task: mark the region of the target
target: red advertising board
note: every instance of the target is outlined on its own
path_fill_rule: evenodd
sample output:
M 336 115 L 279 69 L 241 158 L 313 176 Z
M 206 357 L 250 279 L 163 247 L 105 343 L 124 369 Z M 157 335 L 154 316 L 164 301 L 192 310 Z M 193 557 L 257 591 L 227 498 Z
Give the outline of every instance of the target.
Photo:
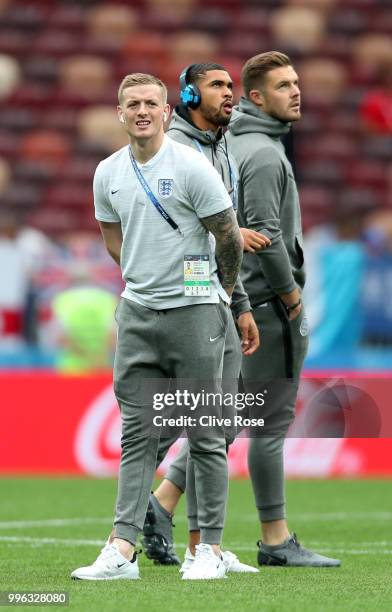
M 120 452 L 120 433 L 121 425 L 116 401 L 113 393 L 110 375 L 71 377 L 50 373 L 0 373 L 1 434 L 0 441 L 0 474 L 83 474 L 101 476 L 116 475 L 118 467 Z M 336 387 L 337 380 L 356 391 L 359 387 L 366 396 L 374 398 L 380 411 L 382 421 L 387 424 L 379 427 L 379 437 L 370 438 L 344 437 L 325 438 L 321 437 L 295 437 L 295 432 L 286 440 L 285 455 L 286 474 L 293 477 L 364 476 L 392 476 L 391 428 L 389 424 L 389 401 L 392 394 L 392 381 L 388 376 L 368 377 L 345 374 L 332 379 Z M 231 476 L 247 476 L 247 438 L 240 438 L 231 446 L 229 468 Z M 313 375 L 301 384 L 299 399 L 299 413 L 303 404 L 309 400 L 309 387 L 313 393 L 320 388 Z M 182 443 L 180 439 L 171 450 L 161 467 L 162 473 Z

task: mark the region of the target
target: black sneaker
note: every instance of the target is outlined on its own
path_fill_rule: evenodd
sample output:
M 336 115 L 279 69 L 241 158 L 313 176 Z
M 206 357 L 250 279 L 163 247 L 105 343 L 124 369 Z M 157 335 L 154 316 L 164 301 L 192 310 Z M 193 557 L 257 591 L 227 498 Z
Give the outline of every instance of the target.
M 156 565 L 180 565 L 180 561 L 174 549 L 172 529 L 173 528 L 172 515 L 163 508 L 153 494 L 151 493 L 143 529 L 143 534 L 142 543 L 146 557 L 154 561 Z
M 339 567 L 341 564 L 340 560 L 327 557 L 314 552 L 301 546 L 297 539 L 295 532 L 285 540 L 282 544 L 273 546 L 266 545 L 261 541 L 257 541 L 258 551 L 257 559 L 259 565 L 297 567 Z

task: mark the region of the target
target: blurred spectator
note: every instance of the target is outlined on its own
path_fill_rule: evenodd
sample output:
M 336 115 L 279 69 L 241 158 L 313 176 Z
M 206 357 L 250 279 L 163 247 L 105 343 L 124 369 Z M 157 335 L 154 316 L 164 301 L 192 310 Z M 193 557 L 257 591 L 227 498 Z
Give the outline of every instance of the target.
M 139 30 L 126 40 L 122 50 L 123 56 L 131 62 L 134 63 L 136 58 L 138 63 L 143 58 L 143 62 L 147 59 L 151 61 L 159 62 L 161 60 L 165 61 L 167 49 L 167 43 L 162 33 L 143 30 Z
M 161 22 L 163 27 L 166 23 L 173 25 L 175 24 L 180 25 L 189 20 L 196 9 L 196 0 L 147 0 L 149 11 L 147 15 L 147 22 L 151 19 Z
M 80 138 L 89 143 L 100 146 L 109 153 L 118 149 L 127 144 L 127 137 L 118 120 L 118 116 L 113 106 L 109 107 L 103 106 L 92 106 L 80 112 L 77 121 Z
M 76 374 L 109 369 L 112 365 L 115 343 L 115 325 L 114 314 L 117 303 L 117 297 L 105 290 L 92 285 L 88 266 L 83 266 L 79 261 L 71 268 L 72 286 L 64 291 L 57 294 L 52 303 L 53 318 L 52 323 L 52 332 L 59 350 L 57 366 L 60 371 Z
M 112 74 L 112 70 L 110 62 L 102 58 L 86 55 L 75 55 L 62 60 L 59 67 L 59 77 L 61 90 L 69 94 L 73 94 L 81 97 L 85 96 L 91 99 L 104 96 L 111 84 Z
M 392 212 L 387 210 L 381 210 L 372 213 L 366 218 L 365 223 L 364 231 L 363 235 L 370 253 L 378 255 L 388 253 L 392 255 Z
M 318 49 L 324 37 L 326 24 L 325 19 L 322 13 L 316 9 L 300 6 L 287 6 L 273 12 L 271 18 L 271 25 L 272 33 L 276 46 L 290 51 L 313 52 Z
M 9 165 L 6 161 L 6 160 L 0 157 L 0 196 L 6 191 L 10 184 L 11 177 L 11 173 Z
M 365 94 L 360 107 L 360 115 L 364 129 L 368 132 L 374 134 L 387 134 L 392 135 L 392 59 L 386 63 L 381 64 L 378 68 L 376 77 L 377 79 L 377 85 Z
M 7 97 L 17 86 L 19 84 L 21 77 L 21 70 L 18 61 L 14 58 L 8 55 L 0 54 L 0 99 Z
M 27 133 L 23 138 L 21 144 L 21 155 L 27 160 L 43 164 L 50 168 L 59 168 L 68 160 L 71 152 L 71 143 L 69 137 L 58 132 L 47 130 L 38 130 Z
M 50 258 L 46 259 L 39 274 L 36 279 L 41 308 L 46 310 L 56 295 L 72 286 L 74 275 L 74 271 L 78 269 L 84 270 L 88 269 L 89 281 L 94 285 L 115 294 L 121 293 L 123 285 L 119 268 L 109 256 L 104 247 L 98 233 L 79 231 L 67 231 L 59 236 Z
M 329 105 L 337 102 L 343 93 L 347 79 L 347 72 L 345 67 L 340 63 L 331 59 L 321 58 L 319 59 L 308 59 L 302 62 L 299 71 L 301 78 L 301 86 L 305 104 Z
M 365 261 L 365 251 L 360 239 L 363 226 L 363 216 L 361 211 L 344 207 L 343 202 L 336 210 L 334 223 L 312 228 L 305 236 L 305 251 L 307 263 L 307 283 L 304 294 L 311 333 L 307 364 L 313 366 L 318 364 L 344 366 L 354 361 L 354 356 L 360 342 L 362 321 L 361 307 Z
M 368 73 L 371 77 L 378 70 L 379 66 L 383 65 L 388 62 L 392 61 L 392 41 L 391 37 L 385 34 L 374 33 L 370 33 L 357 37 L 354 41 L 352 49 L 353 59 L 354 62 L 362 72 Z
M 387 181 L 387 185 L 385 203 L 387 207 L 392 210 L 392 163 L 390 163 L 387 169 L 387 173 L 386 175 Z
M 211 57 L 218 61 L 219 42 L 217 38 L 207 33 L 196 31 L 186 31 L 182 30 L 180 33 L 172 35 L 169 40 L 168 49 L 168 53 L 169 57 L 166 65 L 162 67 L 162 74 L 160 75 L 164 82 L 171 86 L 178 88 L 179 76 L 185 66 L 194 63 L 201 63 L 211 61 Z
M 390 297 L 392 290 L 392 212 L 386 210 L 373 213 L 365 220 L 364 237 L 368 252 L 367 264 L 365 271 L 365 283 L 366 291 L 363 296 L 364 326 L 363 330 L 364 340 L 368 344 L 386 347 L 392 345 L 392 309 Z
M 26 307 L 30 280 L 25 257 L 19 246 L 17 239 L 19 229 L 15 217 L 10 213 L 2 213 L 0 219 L 0 345 L 1 349 L 17 347 L 24 342 L 24 314 Z
M 183 31 L 172 36 L 169 42 L 169 52 L 172 60 L 179 62 L 184 66 L 189 63 L 202 62 L 208 61 L 218 53 L 219 43 L 215 36 L 202 32 L 192 31 Z M 178 74 L 175 76 L 178 78 Z
M 34 335 L 33 326 L 34 295 L 32 288 L 32 280 L 50 251 L 50 242 L 39 232 L 30 228 L 21 226 L 15 213 L 8 211 L 3 211 L 0 215 L 0 347 L 8 349 L 19 348 Z
M 296 6 L 306 7 L 312 9 L 316 9 L 324 14 L 328 14 L 332 13 L 336 6 L 339 0 L 287 0 L 286 3 L 287 5 Z
M 3 13 L 10 3 L 11 0 L 0 0 L 0 14 Z
M 113 48 L 121 49 L 126 39 L 131 37 L 137 28 L 138 19 L 138 15 L 131 7 L 123 5 L 112 4 L 100 4 L 92 8 L 88 11 L 86 21 L 88 37 L 92 41 L 103 47 L 109 46 Z

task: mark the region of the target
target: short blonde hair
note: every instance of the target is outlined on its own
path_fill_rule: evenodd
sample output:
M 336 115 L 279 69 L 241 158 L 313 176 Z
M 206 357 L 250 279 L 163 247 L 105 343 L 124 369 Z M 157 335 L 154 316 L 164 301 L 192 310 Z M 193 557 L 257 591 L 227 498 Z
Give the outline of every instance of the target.
M 162 95 L 165 105 L 167 101 L 167 88 L 165 84 L 161 80 L 154 76 L 149 74 L 139 73 L 134 73 L 125 76 L 122 81 L 119 87 L 118 94 L 118 98 L 120 106 L 123 100 L 123 93 L 125 89 L 136 86 L 141 85 L 148 85 L 152 84 L 160 87 L 162 91 Z

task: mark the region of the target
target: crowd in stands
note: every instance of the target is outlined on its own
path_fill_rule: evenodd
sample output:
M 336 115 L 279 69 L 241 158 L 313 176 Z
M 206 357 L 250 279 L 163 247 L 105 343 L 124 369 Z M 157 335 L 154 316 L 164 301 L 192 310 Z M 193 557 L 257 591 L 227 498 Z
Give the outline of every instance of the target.
M 11 362 L 1 358 L 1 349 L 10 346 L 10 325 L 29 345 L 48 343 L 50 306 L 56 294 L 71 285 L 66 266 L 82 260 L 91 270 L 91 282 L 118 295 L 121 282 L 117 269 L 103 252 L 92 207 L 92 178 L 97 162 L 127 142 L 115 111 L 118 83 L 125 74 L 136 71 L 157 74 L 168 84 L 170 104 L 178 101 L 178 75 L 186 64 L 213 60 L 224 64 L 234 79 L 236 101 L 241 94 L 240 73 L 243 62 L 253 54 L 274 48 L 289 53 L 300 75 L 303 94 L 303 116 L 294 129 L 295 164 L 301 195 L 304 227 L 308 234 L 309 251 L 320 262 L 320 249 L 313 249 L 314 243 L 342 248 L 342 243 L 356 243 L 366 255 L 361 270 L 361 283 L 370 278 L 374 292 L 377 284 L 390 294 L 386 302 L 392 303 L 391 259 L 392 245 L 392 16 L 389 0 L 140 0 L 111 2 L 63 0 L 0 0 L 0 208 L 3 216 L 0 225 L 0 365 Z M 360 339 L 383 344 L 392 343 L 392 314 L 386 313 L 380 330 L 371 323 L 386 296 L 370 304 L 368 292 L 360 290 L 357 297 L 367 308 L 368 331 L 361 332 Z M 358 218 L 356 229 L 342 235 L 341 219 Z

